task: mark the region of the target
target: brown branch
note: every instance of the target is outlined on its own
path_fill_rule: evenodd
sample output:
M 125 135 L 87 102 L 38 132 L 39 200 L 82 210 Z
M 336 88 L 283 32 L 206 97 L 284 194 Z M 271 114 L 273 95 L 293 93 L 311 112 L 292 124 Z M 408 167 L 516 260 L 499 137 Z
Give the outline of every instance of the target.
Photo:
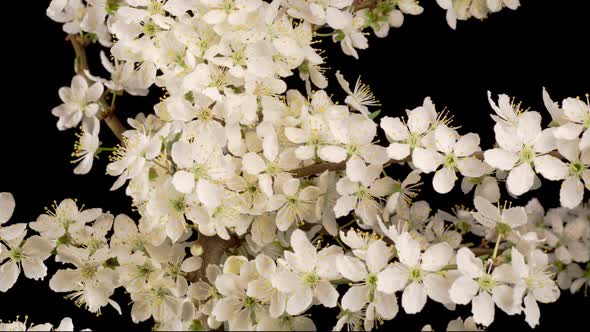
M 329 163 L 331 162 L 313 164 L 305 167 L 300 168 L 290 171 L 295 177 L 304 177 L 322 173 L 327 170 L 332 171 L 341 171 L 346 169 L 346 162 L 343 162 L 337 163 Z
M 377 0 L 354 0 L 352 6 L 354 11 L 360 11 L 360 10 L 368 8 L 368 9 L 372 9 L 376 7 L 379 1 Z
M 201 257 L 203 260 L 201 267 L 197 270 L 189 273 L 187 277 L 187 281 L 195 282 L 206 278 L 206 269 L 209 264 L 220 265 L 220 259 L 227 249 L 237 246 L 239 242 L 238 238 L 232 237 L 228 240 L 224 240 L 215 235 L 210 237 L 200 234 L 196 244 L 201 246 L 204 251 Z
M 81 75 L 89 81 L 91 81 L 84 71 L 89 70 L 85 47 L 88 46 L 88 41 L 79 35 L 67 35 L 66 40 L 70 41 L 76 55 L 76 64 L 75 68 L 76 74 Z M 106 102 L 103 94 L 98 101 L 98 102 L 102 109 L 102 113 L 101 114 L 102 118 L 113 133 L 119 140 L 123 139 L 122 133 L 127 130 L 116 116 L 113 108 L 109 107 Z

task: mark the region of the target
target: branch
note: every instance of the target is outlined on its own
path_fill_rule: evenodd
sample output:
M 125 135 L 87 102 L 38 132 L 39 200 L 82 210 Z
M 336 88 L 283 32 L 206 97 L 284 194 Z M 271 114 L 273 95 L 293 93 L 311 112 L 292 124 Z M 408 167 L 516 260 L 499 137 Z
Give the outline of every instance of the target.
M 295 177 L 304 177 L 322 173 L 327 170 L 332 171 L 341 171 L 346 169 L 346 162 L 344 161 L 339 163 L 329 163 L 331 162 L 314 164 L 304 167 L 300 168 L 290 171 Z
M 85 48 L 89 43 L 79 35 L 68 35 L 65 39 L 71 42 L 76 56 L 76 61 L 75 70 L 76 74 L 81 75 L 89 81 L 91 81 L 84 71 L 89 70 Z M 113 133 L 120 141 L 124 138 L 122 134 L 126 129 L 121 122 L 115 115 L 115 108 L 108 107 L 103 94 L 98 101 L 98 102 L 102 109 L 102 118 Z
M 189 273 L 186 279 L 191 282 L 195 282 L 205 278 L 206 276 L 206 269 L 209 264 L 219 265 L 220 258 L 229 248 L 237 246 L 239 242 L 238 238 L 232 237 L 228 240 L 224 240 L 217 236 L 212 236 L 210 237 L 199 234 L 199 238 L 196 243 L 202 247 L 204 251 L 201 257 L 203 259 L 201 267 L 197 270 Z
M 379 1 L 377 0 L 354 0 L 352 6 L 354 11 L 359 11 L 366 8 L 371 9 L 375 8 L 377 5 Z

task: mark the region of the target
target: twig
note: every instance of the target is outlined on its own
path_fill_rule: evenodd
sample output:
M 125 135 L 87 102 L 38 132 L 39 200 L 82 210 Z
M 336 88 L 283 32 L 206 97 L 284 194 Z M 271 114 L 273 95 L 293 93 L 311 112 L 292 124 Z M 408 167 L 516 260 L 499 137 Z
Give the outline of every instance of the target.
M 366 8 L 371 9 L 376 7 L 379 1 L 377 0 L 354 0 L 352 6 L 354 11 L 359 11 Z
M 206 277 L 206 267 L 211 264 L 218 265 L 221 257 L 229 248 L 237 246 L 239 242 L 238 238 L 233 237 L 228 240 L 224 240 L 215 235 L 210 237 L 200 234 L 200 238 L 197 240 L 196 244 L 201 246 L 204 249 L 202 257 L 203 261 L 201 266 L 198 270 L 188 273 L 187 280 L 194 282 L 198 281 Z
M 84 71 L 89 70 L 85 47 L 87 46 L 88 42 L 78 35 L 68 35 L 65 39 L 71 42 L 76 56 L 76 64 L 75 68 L 76 74 L 81 75 L 89 81 L 91 81 Z M 127 130 L 116 116 L 114 107 L 109 107 L 105 99 L 103 94 L 98 101 L 98 102 L 102 109 L 102 118 L 113 133 L 119 140 L 123 139 L 122 133 Z

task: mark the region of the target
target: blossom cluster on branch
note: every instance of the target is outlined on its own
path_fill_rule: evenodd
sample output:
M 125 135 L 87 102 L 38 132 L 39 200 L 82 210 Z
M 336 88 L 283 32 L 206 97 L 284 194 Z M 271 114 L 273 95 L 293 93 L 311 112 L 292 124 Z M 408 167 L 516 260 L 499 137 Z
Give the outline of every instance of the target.
M 97 209 L 81 209 L 73 199 L 65 199 L 27 225 L 23 223 L 0 227 L 0 291 L 7 291 L 17 282 L 21 267 L 26 278 L 42 279 L 49 274 L 44 263 L 51 255 L 63 267 L 51 275 L 49 286 L 92 312 L 121 307 L 110 297 L 122 286 L 132 299 L 131 318 L 135 323 L 153 318 L 157 329 L 315 330 L 308 313 L 313 306 L 340 307 L 334 329 L 370 330 L 396 317 L 401 307 L 406 314 L 420 313 L 429 299 L 453 311 L 457 305 L 471 305 L 472 316 L 450 321 L 448 330 L 488 327 L 494 320 L 496 307 L 510 316 L 522 314 L 532 328 L 540 323 L 539 303 L 556 302 L 562 289 L 575 293 L 590 285 L 590 211 L 583 203 L 585 189 L 590 189 L 590 103 L 570 97 L 557 104 L 543 89 L 543 99 L 552 122 L 544 127 L 541 112 L 526 109 L 506 95 L 489 95 L 496 145 L 482 150 L 478 133 L 460 133 L 448 111 L 440 111 L 429 97 L 404 116 L 378 118 L 380 102 L 359 78 L 353 87 L 338 70 L 333 75 L 346 96 L 342 104 L 330 97 L 325 59 L 315 42 L 329 36 L 346 54 L 358 58 L 358 51 L 368 48 L 367 28 L 380 38 L 403 23 L 404 14 L 417 15 L 423 10 L 415 0 L 272 0 L 52 0 L 47 11 L 49 17 L 63 24 L 76 53 L 75 70 L 71 85 L 58 90 L 63 104 L 53 108 L 59 130 L 81 128 L 73 155 L 76 175 L 90 172 L 95 156 L 112 150 L 106 172 L 116 178 L 111 190 L 124 188 L 140 218 L 136 220 Z M 505 7 L 516 10 L 519 0 L 439 1 L 450 26 L 471 17 L 482 18 Z M 458 182 L 463 194 L 473 193 L 473 206 L 433 211 L 428 202 L 417 198 L 425 178 L 438 194 L 448 194 Z M 540 187 L 543 179 L 561 182 L 560 207 L 545 210 L 535 198 L 523 207 L 501 201 L 503 187 L 513 199 Z M 152 114 L 140 113 L 126 120 L 129 130 L 116 117 L 116 98 L 123 95 L 144 96 L 151 92 L 162 95 Z M 104 47 L 99 56 L 108 76 L 103 79 L 87 61 L 86 46 L 97 41 Z M 117 147 L 104 147 L 98 138 L 102 121 L 122 140 Z M 0 224 L 4 225 L 13 213 L 14 197 L 4 192 L 0 196 Z M 289 77 L 297 75 L 305 87 L 300 91 Z M 379 132 L 388 140 L 386 145 L 377 144 Z M 393 171 L 388 167 L 393 164 L 404 166 Z M 38 233 L 27 238 L 28 228 Z

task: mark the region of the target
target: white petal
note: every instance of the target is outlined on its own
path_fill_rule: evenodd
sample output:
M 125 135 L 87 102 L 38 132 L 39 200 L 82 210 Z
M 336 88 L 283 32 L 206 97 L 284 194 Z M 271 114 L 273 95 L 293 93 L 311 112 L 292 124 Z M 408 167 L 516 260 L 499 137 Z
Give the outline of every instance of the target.
M 339 271 L 343 277 L 353 282 L 358 282 L 365 279 L 367 277 L 368 273 L 364 263 L 359 258 L 343 255 L 341 255 L 336 258 L 336 265 Z
M 535 328 L 539 324 L 540 314 L 540 310 L 536 301 L 533 295 L 529 293 L 524 299 L 524 307 L 525 319 L 531 328 Z
M 478 212 L 484 216 L 494 222 L 501 220 L 501 215 L 499 209 L 488 201 L 488 200 L 480 196 L 476 196 L 474 199 L 474 205 Z
M 346 174 L 350 179 L 350 180 L 355 182 L 359 182 L 363 181 L 366 176 L 367 171 L 367 167 L 364 161 L 360 157 L 353 156 L 347 161 L 346 166 Z
M 368 301 L 368 292 L 369 294 L 368 286 L 354 286 L 348 289 L 342 299 L 342 308 L 349 311 L 353 312 L 357 312 L 361 310 L 365 305 Z
M 38 280 L 44 278 L 47 274 L 47 268 L 41 259 L 37 257 L 27 258 L 22 260 L 22 265 L 24 274 L 27 278 L 32 279 Z
M 185 272 L 190 272 L 195 271 L 201 267 L 203 259 L 200 257 L 194 256 L 188 258 L 182 262 L 181 266 L 181 270 Z
M 483 175 L 486 171 L 486 167 L 484 163 L 480 160 L 476 158 L 462 158 L 457 161 L 457 166 L 459 170 L 463 176 L 474 177 L 479 177 Z
M 399 309 L 397 301 L 395 294 L 388 294 L 384 293 L 377 291 L 379 292 L 375 292 L 375 298 L 374 303 L 377 311 L 384 319 L 389 320 L 394 318 L 397 314 Z
M 452 168 L 448 167 L 444 167 L 434 173 L 433 182 L 433 188 L 439 193 L 444 194 L 449 192 L 453 189 L 455 182 L 457 179 L 455 172 Z
M 330 162 L 337 163 L 344 161 L 346 158 L 347 154 L 345 149 L 341 147 L 337 146 L 322 146 L 318 151 L 318 155 L 322 160 Z
M 569 173 L 569 169 L 567 165 L 559 159 L 549 155 L 545 155 L 537 157 L 534 161 L 535 170 L 542 175 L 547 179 L 555 181 L 565 179 Z
M 175 189 L 181 193 L 188 194 L 192 192 L 194 188 L 195 181 L 195 177 L 192 173 L 182 170 L 175 173 L 172 179 L 172 183 Z
M 387 264 L 390 258 L 392 253 L 391 248 L 388 247 L 386 243 L 380 240 L 377 240 L 372 243 L 368 247 L 366 260 L 368 269 L 372 273 L 376 273 L 381 271 Z
M 459 271 L 470 278 L 477 278 L 481 276 L 484 271 L 483 266 L 481 259 L 477 258 L 471 250 L 465 247 L 458 250 L 456 257 L 457 265 Z
M 427 271 L 439 271 L 443 267 L 448 264 L 453 255 L 453 250 L 449 244 L 445 242 L 441 242 L 433 245 L 428 248 L 422 255 L 421 268 Z
M 309 241 L 305 232 L 299 229 L 297 229 L 292 233 L 290 241 L 293 249 L 296 255 L 310 261 L 311 262 L 315 262 L 316 258 L 316 249 Z
M 324 280 L 317 282 L 315 289 L 315 295 L 321 304 L 322 303 L 325 307 L 331 308 L 336 306 L 339 296 L 339 294 L 334 287 L 329 281 Z
M 443 158 L 441 154 L 433 150 L 421 148 L 417 147 L 419 148 L 415 148 L 412 154 L 412 160 L 417 168 L 421 170 L 422 172 L 426 173 L 430 173 L 436 170 L 443 160 Z
M 514 195 L 519 196 L 525 193 L 530 190 L 533 185 L 535 175 L 529 163 L 524 163 L 511 170 L 507 178 L 507 187 L 508 191 Z
M 0 291 L 5 292 L 13 286 L 16 282 L 20 272 L 19 266 L 14 261 L 10 260 L 0 266 Z
M 383 129 L 385 133 L 388 138 L 394 141 L 400 141 L 404 140 L 409 136 L 409 132 L 407 128 L 401 121 L 399 118 L 393 118 L 386 116 L 381 119 L 380 124 L 381 128 Z
M 476 323 L 481 324 L 485 326 L 489 326 L 493 321 L 495 312 L 494 307 L 494 303 L 491 296 L 486 292 L 482 292 L 472 299 L 472 308 L 473 318 Z
M 479 284 L 471 278 L 466 276 L 461 276 L 454 282 L 449 291 L 450 297 L 453 302 L 459 304 L 468 304 L 473 298 L 479 290 Z
M 400 267 L 399 264 L 395 264 L 386 268 L 378 274 L 377 281 L 377 290 L 387 294 L 391 294 L 404 288 L 408 281 L 408 272 Z
M 454 130 L 445 125 L 440 125 L 435 128 L 434 135 L 435 143 L 438 150 L 446 154 L 451 153 L 453 150 L 455 144 L 459 138 L 459 134 Z
M 464 157 L 471 156 L 472 154 L 481 150 L 479 146 L 480 142 L 479 135 L 474 133 L 470 133 L 460 137 L 454 147 L 454 154 L 459 157 Z
M 582 202 L 584 194 L 584 186 L 580 179 L 573 177 L 569 177 L 561 184 L 560 195 L 560 202 L 563 207 L 570 208 L 574 208 Z
M 393 142 L 386 150 L 388 157 L 395 160 L 402 160 L 409 156 L 410 154 L 410 146 L 409 144 L 405 144 L 397 143 Z
M 348 196 L 343 196 L 339 198 L 336 202 L 336 204 L 334 207 L 335 217 L 338 218 L 348 215 L 351 210 L 355 209 L 357 202 L 357 197 L 350 195 L 346 195 Z
M 407 266 L 412 267 L 417 266 L 420 258 L 420 245 L 418 241 L 414 240 L 410 234 L 404 231 L 397 239 L 395 243 L 398 251 L 398 256 L 400 261 Z
M 263 159 L 262 159 L 258 154 L 251 152 L 250 153 L 246 153 L 242 158 L 242 162 L 243 168 L 247 173 L 255 175 L 256 174 L 260 173 L 265 169 L 266 165 Z
M 352 24 L 352 14 L 337 9 L 333 7 L 328 7 L 326 11 L 326 21 L 328 25 L 332 28 L 336 30 L 340 30 Z
M 286 181 L 282 186 L 283 191 L 286 196 L 292 197 L 296 196 L 297 193 L 300 185 L 300 181 L 298 179 L 294 178 Z
M 416 133 L 421 134 L 425 132 L 429 129 L 431 122 L 431 115 L 428 109 L 424 107 L 419 107 L 409 112 L 407 121 L 407 125 L 409 129 L 412 133 Z
M 290 297 L 287 302 L 286 311 L 291 315 L 297 315 L 305 311 L 310 306 L 312 302 L 313 296 L 311 289 L 307 287 L 303 287 L 303 288 L 293 293 Z
M 294 143 L 301 144 L 307 142 L 307 137 L 306 133 L 303 129 L 292 127 L 287 127 L 284 132 L 286 136 L 289 140 L 290 141 Z
M 2 192 L 4 193 L 0 193 L 0 225 L 6 223 L 11 217 L 15 208 L 15 202 L 14 198 L 12 194 L 7 192 Z
M 427 297 L 426 293 L 423 286 L 415 281 L 408 285 L 405 289 L 402 295 L 402 306 L 407 314 L 414 314 L 420 312 L 426 303 Z
M 514 228 L 522 225 L 526 224 L 527 220 L 527 215 L 526 210 L 522 207 L 512 207 L 502 211 L 502 222 L 509 225 Z
M 532 111 L 522 113 L 518 116 L 518 120 L 516 130 L 517 134 L 521 139 L 524 144 L 532 145 L 536 141 L 537 137 L 541 132 L 541 116 L 539 112 Z
M 495 148 L 495 149 L 486 150 L 484 153 L 485 162 L 491 166 L 498 169 L 503 170 L 511 170 L 514 166 L 518 160 L 518 155 L 512 152 L 502 149 Z
M 429 298 L 440 303 L 450 303 L 451 301 L 449 294 L 449 290 L 451 285 L 452 279 L 447 277 L 443 277 L 442 275 L 433 273 L 426 275 L 423 281 L 424 288 Z

